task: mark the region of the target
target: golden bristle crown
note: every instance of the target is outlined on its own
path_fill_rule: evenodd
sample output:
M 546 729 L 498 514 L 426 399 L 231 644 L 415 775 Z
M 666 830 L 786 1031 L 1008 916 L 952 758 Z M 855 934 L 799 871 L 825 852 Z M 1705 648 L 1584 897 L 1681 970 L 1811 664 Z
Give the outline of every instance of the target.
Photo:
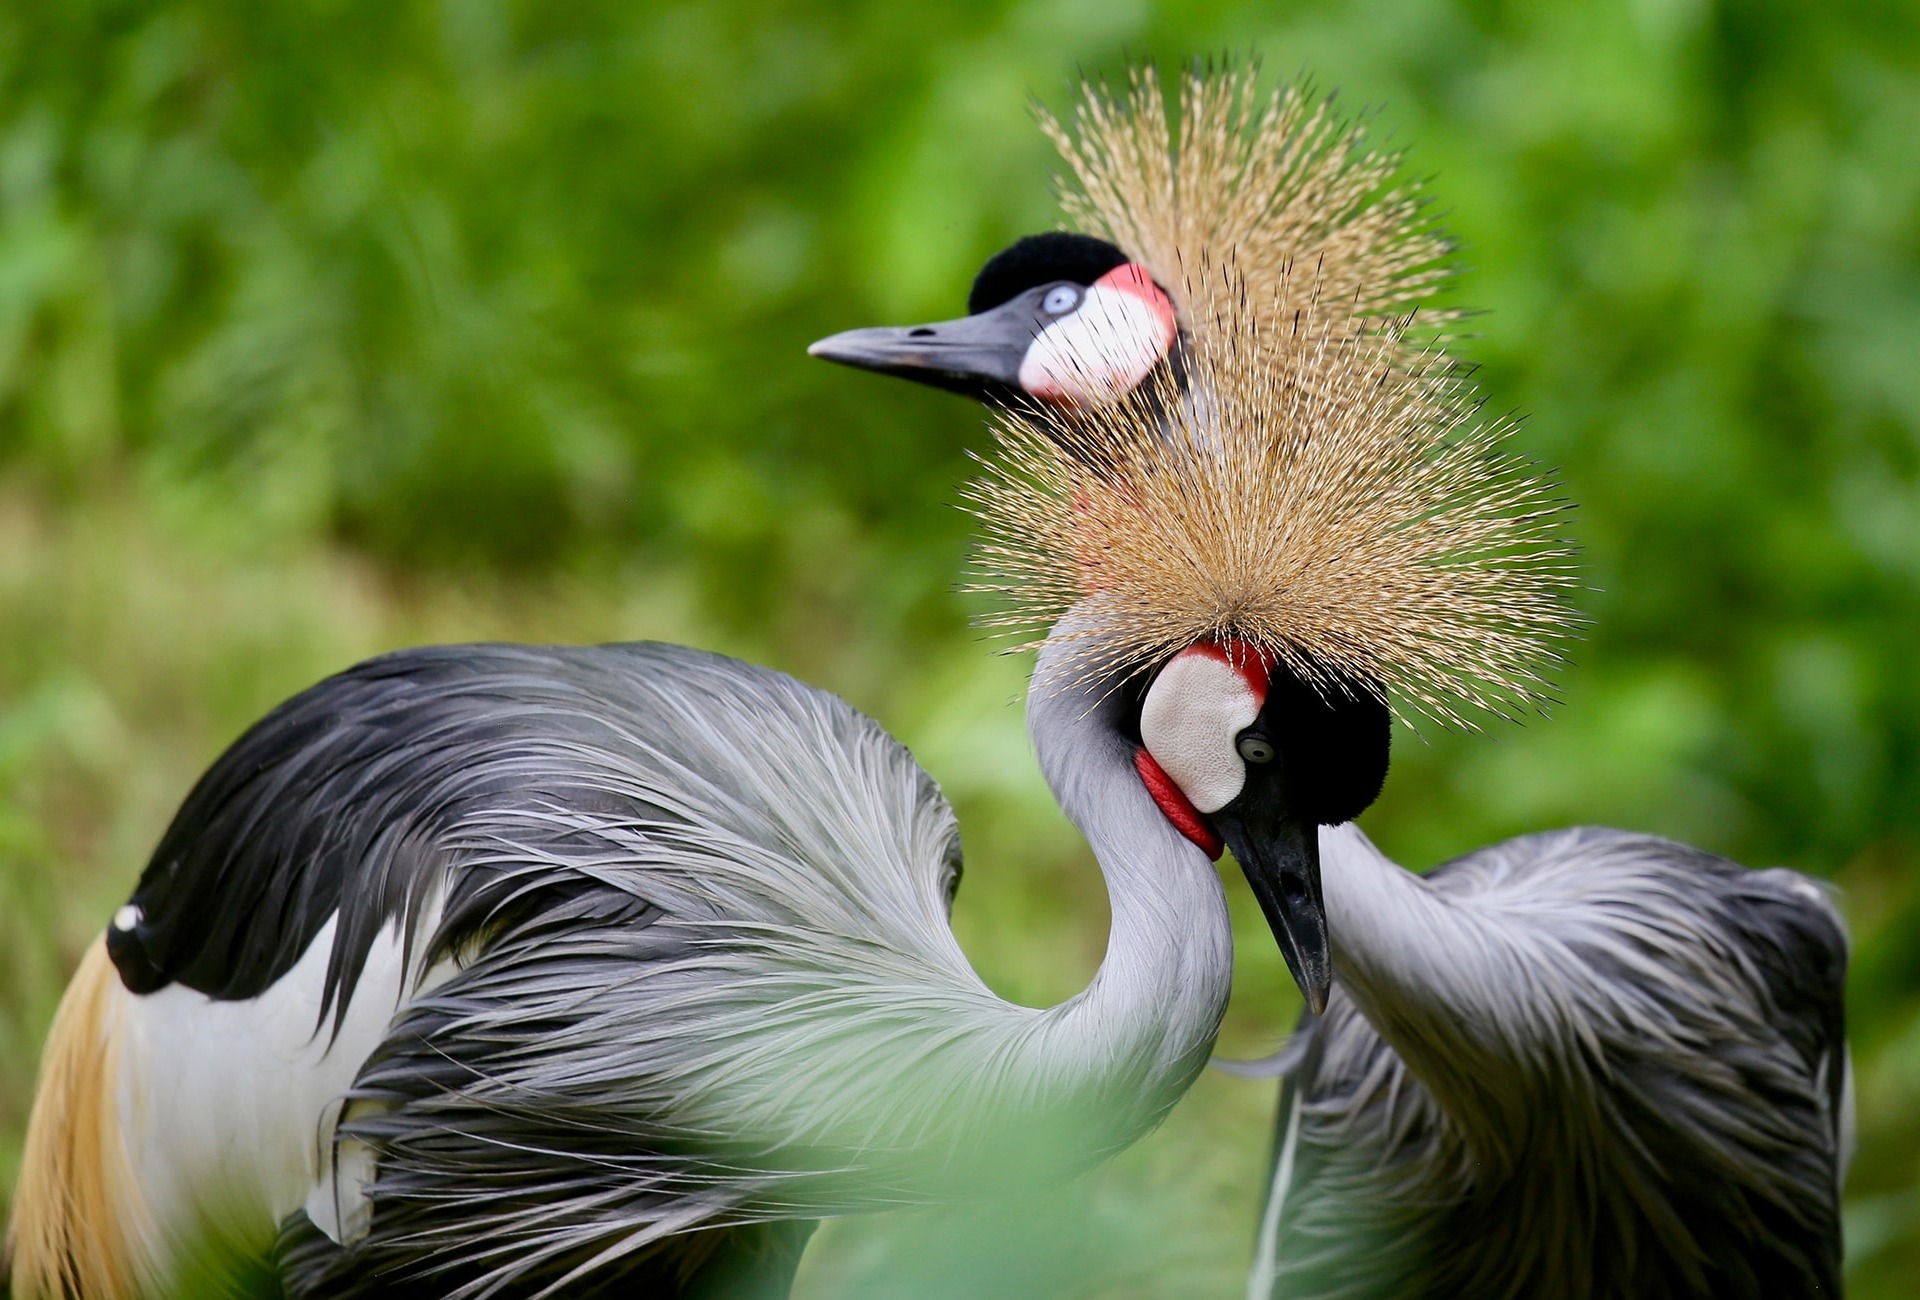
M 968 502 L 985 527 L 976 588 L 1003 597 L 989 624 L 1085 643 L 1075 662 L 1088 673 L 1151 662 L 1203 640 L 1236 639 L 1253 645 L 1323 691 L 1365 689 L 1426 716 L 1471 727 L 1486 713 L 1507 715 L 1545 700 L 1558 640 L 1578 623 L 1564 599 L 1574 580 L 1569 549 L 1555 535 L 1564 507 L 1545 480 L 1503 448 L 1513 422 L 1485 419 L 1469 378 L 1430 340 L 1421 345 L 1390 314 L 1407 308 L 1409 249 L 1430 247 L 1416 207 L 1384 193 L 1397 228 L 1353 196 L 1383 194 L 1370 161 L 1323 147 L 1327 137 L 1347 138 L 1327 117 L 1285 101 L 1247 128 L 1265 133 L 1291 121 L 1310 138 L 1298 148 L 1335 171 L 1358 166 L 1368 180 L 1298 177 L 1283 207 L 1293 230 L 1372 232 L 1345 245 L 1383 253 L 1280 265 L 1280 240 L 1239 207 L 1226 215 L 1188 212 L 1187 202 L 1231 201 L 1234 191 L 1181 151 L 1198 129 L 1186 122 L 1171 155 L 1150 163 L 1146 140 L 1170 149 L 1164 116 L 1145 125 L 1108 114 L 1094 119 L 1108 154 L 1114 140 L 1132 140 L 1139 173 L 1183 178 L 1154 195 L 1103 198 L 1104 230 L 1180 268 L 1188 317 L 1177 366 L 1161 366 L 1140 388 L 1109 404 L 1005 412 Z M 1205 159 L 1281 156 L 1283 143 L 1223 143 L 1212 128 L 1203 132 Z M 1190 78 L 1185 97 L 1218 124 L 1222 90 Z M 1130 237 L 1112 224 L 1121 210 L 1154 214 Z M 1061 149 L 1086 179 L 1087 146 L 1064 140 Z M 1158 99 L 1137 79 L 1133 104 L 1158 114 Z M 1316 193 L 1338 210 L 1322 219 L 1306 203 Z M 1230 76 L 1227 91 L 1244 101 L 1247 83 Z M 1357 307 L 1376 317 L 1356 328 Z
M 1263 94 L 1257 68 L 1192 69 L 1181 76 L 1178 120 L 1172 121 L 1158 80 L 1151 67 L 1131 70 L 1125 93 L 1089 83 L 1069 124 L 1041 109 L 1041 125 L 1069 167 L 1060 201 L 1070 224 L 1119 246 L 1174 294 L 1186 326 L 1219 318 L 1224 279 L 1195 274 L 1197 267 L 1234 265 L 1234 286 L 1284 314 L 1310 301 L 1381 324 L 1418 306 L 1449 277 L 1449 243 L 1430 221 L 1418 185 L 1401 177 L 1399 154 L 1368 149 L 1363 132 L 1305 85 L 1290 84 Z M 1429 313 L 1427 324 L 1443 324 L 1453 313 Z

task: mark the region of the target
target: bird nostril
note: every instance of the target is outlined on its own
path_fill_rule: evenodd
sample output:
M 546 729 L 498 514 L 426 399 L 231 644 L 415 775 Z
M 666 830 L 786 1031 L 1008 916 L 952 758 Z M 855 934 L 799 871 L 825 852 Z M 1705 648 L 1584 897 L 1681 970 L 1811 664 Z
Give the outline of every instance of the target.
M 1296 877 L 1288 876 L 1281 879 L 1280 888 L 1283 900 L 1289 906 L 1297 906 L 1306 900 L 1307 891 L 1304 881 Z
M 912 329 L 908 332 L 907 337 L 912 338 L 919 338 L 932 337 L 936 335 L 936 331 L 932 328 L 928 327 L 920 327 Z

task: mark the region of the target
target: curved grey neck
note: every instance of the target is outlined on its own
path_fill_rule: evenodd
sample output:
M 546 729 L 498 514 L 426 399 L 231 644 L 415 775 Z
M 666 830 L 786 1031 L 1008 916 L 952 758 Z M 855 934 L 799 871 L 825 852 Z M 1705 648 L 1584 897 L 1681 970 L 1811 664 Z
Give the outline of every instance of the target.
M 1119 731 L 1121 701 L 1111 679 L 1084 681 L 1073 660 L 1080 646 L 1043 648 L 1028 696 L 1028 727 L 1044 774 L 1063 811 L 1088 840 L 1105 876 L 1111 907 L 1111 927 L 1104 960 L 1088 989 L 1047 1013 L 1046 1049 L 1061 1068 L 1109 1074 L 1116 1101 L 1137 1106 L 1139 1132 L 1155 1123 L 1204 1065 L 1216 1036 L 1230 989 L 1232 962 L 1231 928 L 1221 881 L 1207 855 L 1174 829 L 1149 795 L 1135 768 L 1134 745 Z
M 1320 838 L 1324 898 L 1333 948 L 1335 981 L 1476 1149 L 1492 1156 L 1508 1148 L 1526 1128 L 1528 1088 L 1519 1085 L 1532 1071 L 1552 1068 L 1542 1035 L 1527 1028 L 1554 1023 L 1552 1017 L 1536 1017 L 1526 1004 L 1533 958 L 1516 950 L 1515 931 L 1465 900 L 1437 892 L 1428 882 L 1387 859 L 1356 826 L 1323 827 Z
M 1057 650 L 1042 652 L 1029 696 L 1028 725 L 1043 771 L 1063 809 L 1089 840 L 1107 881 L 1112 916 L 1106 954 L 1088 988 L 1061 1004 L 1041 1009 L 1011 1003 L 988 989 L 961 951 L 944 912 L 923 889 L 890 910 L 886 941 L 852 947 L 841 934 L 775 926 L 780 944 L 749 997 L 697 1018 L 704 1074 L 674 1061 L 675 1079 L 717 1080 L 667 1108 L 690 1133 L 720 1135 L 732 1185 L 773 1151 L 786 1163 L 740 1199 L 818 1215 L 985 1194 L 1073 1175 L 1137 1140 L 1160 1120 L 1205 1066 L 1224 1011 L 1231 979 L 1231 933 L 1222 885 L 1208 857 L 1171 827 L 1140 779 L 1107 682 L 1082 683 Z M 795 991 L 770 1015 L 768 983 Z

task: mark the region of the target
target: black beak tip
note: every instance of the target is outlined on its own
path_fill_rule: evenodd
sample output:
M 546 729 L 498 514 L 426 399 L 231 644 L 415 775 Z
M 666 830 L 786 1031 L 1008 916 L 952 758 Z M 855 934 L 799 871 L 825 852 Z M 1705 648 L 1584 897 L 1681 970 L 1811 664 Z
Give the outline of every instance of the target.
M 1331 968 L 1324 946 L 1302 945 L 1297 932 L 1276 926 L 1275 930 L 1289 971 L 1308 1009 L 1315 1015 L 1323 1014 L 1328 1003 L 1331 985 Z
M 1267 921 L 1288 968 L 1309 1009 L 1316 1015 L 1324 1012 L 1329 998 L 1332 972 L 1331 947 L 1319 876 L 1317 826 L 1287 817 L 1268 818 L 1250 829 L 1242 816 L 1223 819 L 1215 815 L 1222 834 L 1237 859 Z

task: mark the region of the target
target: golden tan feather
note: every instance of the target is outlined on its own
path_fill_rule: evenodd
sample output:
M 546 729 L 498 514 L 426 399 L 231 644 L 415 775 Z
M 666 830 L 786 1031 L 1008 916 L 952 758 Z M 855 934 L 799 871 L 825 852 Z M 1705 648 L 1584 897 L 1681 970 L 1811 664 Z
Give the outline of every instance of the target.
M 1564 599 L 1574 580 L 1568 548 L 1554 536 L 1563 507 L 1546 482 L 1503 448 L 1512 423 L 1481 418 L 1478 398 L 1431 325 L 1412 332 L 1413 311 L 1447 277 L 1446 246 L 1415 187 L 1396 181 L 1400 158 L 1367 150 L 1360 133 L 1297 85 L 1262 95 L 1253 70 L 1190 71 L 1181 78 L 1177 123 L 1150 69 L 1134 71 L 1124 95 L 1089 87 L 1071 123 L 1042 115 L 1073 176 L 1062 197 L 1070 221 L 1119 245 L 1177 299 L 1183 327 L 1177 362 L 1111 405 L 1006 413 L 969 501 L 985 526 L 979 587 L 1006 598 L 990 623 L 1035 632 L 1077 605 L 1082 615 L 1067 636 L 1101 647 L 1078 661 L 1092 672 L 1123 658 L 1145 664 L 1204 639 L 1237 638 L 1257 645 L 1321 688 L 1357 684 L 1429 716 L 1466 725 L 1541 701 L 1558 638 L 1577 624 Z
M 1089 84 L 1069 124 L 1042 110 L 1042 127 L 1059 149 L 1073 177 L 1063 185 L 1062 204 L 1070 224 L 1109 240 L 1146 266 L 1178 302 L 1186 325 L 1219 319 L 1223 293 L 1246 292 L 1282 316 L 1313 301 L 1379 325 L 1422 304 L 1449 275 L 1449 245 L 1429 219 L 1417 184 L 1401 178 L 1399 154 L 1368 149 L 1363 132 L 1301 84 L 1262 92 L 1257 69 L 1188 70 L 1180 79 L 1178 117 L 1172 118 L 1153 68 L 1132 70 L 1124 94 Z M 1235 268 L 1231 281 L 1211 273 L 1228 264 Z M 1453 314 L 1434 311 L 1426 319 L 1437 326 Z
M 1352 681 L 1438 719 L 1471 725 L 1482 711 L 1506 714 L 1542 697 L 1555 639 L 1575 622 L 1563 599 L 1573 580 L 1567 548 L 1553 536 L 1562 508 L 1546 483 L 1500 449 L 1510 424 L 1481 420 L 1472 387 L 1439 356 L 1409 368 L 1403 339 L 1393 333 L 1354 332 L 1345 313 L 1310 306 L 1277 316 L 1272 302 L 1221 294 L 1218 317 L 1192 332 L 1180 379 L 1166 366 L 1140 390 L 1106 407 L 1006 414 L 969 502 L 985 525 L 981 587 L 1006 597 L 992 623 L 1029 630 L 1046 627 L 1075 604 L 1084 616 L 1064 635 L 1101 646 L 1089 672 L 1123 659 L 1147 663 L 1202 640 L 1233 637 L 1255 644 L 1319 687 Z
M 43 1055 L 9 1233 L 12 1294 L 20 1300 L 121 1300 L 137 1294 L 127 1217 L 134 1203 L 132 1177 L 118 1127 L 116 1091 L 115 998 L 119 981 L 100 941 L 89 949 L 60 1003 Z

